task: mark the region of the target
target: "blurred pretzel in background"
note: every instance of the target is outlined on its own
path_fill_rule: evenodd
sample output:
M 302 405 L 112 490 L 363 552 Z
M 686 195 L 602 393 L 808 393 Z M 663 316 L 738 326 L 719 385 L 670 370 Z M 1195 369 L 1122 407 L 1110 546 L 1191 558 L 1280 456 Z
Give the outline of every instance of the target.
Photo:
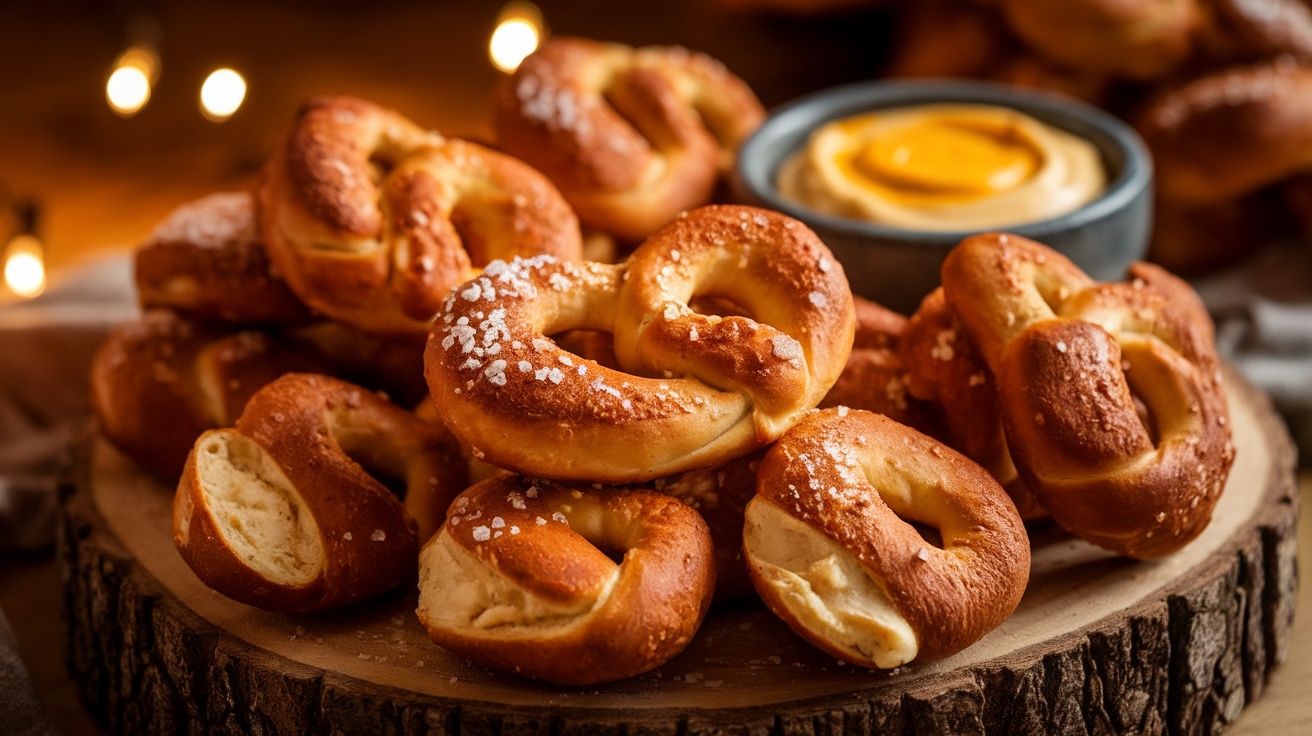
M 493 106 L 499 145 L 546 174 L 575 209 L 581 221 L 632 245 L 672 220 L 679 212 L 710 203 L 721 178 L 731 170 L 738 147 L 764 119 L 764 109 L 747 84 L 709 56 L 676 47 L 631 47 L 576 38 L 556 37 L 545 42 L 499 87 Z
M 1307 169 L 1306 137 L 1312 57 L 1312 4 L 1305 0 L 928 0 L 895 5 L 896 43 L 883 72 L 894 77 L 968 77 L 1059 93 L 1100 105 L 1136 124 L 1148 142 L 1157 167 L 1159 194 L 1150 258 L 1176 271 L 1195 272 L 1227 264 L 1249 253 L 1276 234 L 1295 227 L 1312 234 L 1312 182 L 1299 175 Z

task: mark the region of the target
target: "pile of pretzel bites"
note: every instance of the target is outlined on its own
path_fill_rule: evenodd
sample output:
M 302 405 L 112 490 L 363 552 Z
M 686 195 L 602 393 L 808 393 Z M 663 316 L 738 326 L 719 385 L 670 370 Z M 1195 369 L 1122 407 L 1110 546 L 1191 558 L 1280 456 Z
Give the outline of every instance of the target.
M 143 318 L 111 335 L 93 363 L 92 397 L 103 435 L 145 468 L 177 485 L 172 528 L 177 551 L 206 586 L 267 611 L 322 612 L 418 584 L 418 618 L 436 644 L 487 666 L 552 682 L 575 685 L 627 678 L 660 666 L 685 648 L 713 603 L 756 594 L 801 636 L 845 662 L 885 669 L 965 649 L 1012 614 L 1026 587 L 1031 552 L 1024 520 L 1057 525 L 1117 553 L 1144 559 L 1177 551 L 1205 527 L 1233 458 L 1209 320 L 1189 288 L 1159 268 L 1139 264 L 1122 284 L 1097 284 L 1046 246 L 1000 233 L 970 238 L 950 255 L 940 288 L 910 319 L 853 296 L 841 265 L 806 225 L 776 212 L 712 201 L 740 143 L 764 115 L 749 89 L 710 58 L 689 51 L 553 38 L 506 81 L 497 98 L 498 149 L 446 138 L 362 99 L 328 98 L 306 102 L 251 191 L 209 196 L 175 211 L 135 254 Z M 619 261 L 582 260 L 584 230 L 611 236 L 625 255 Z
M 1173 270 L 1199 271 L 1223 265 L 1251 253 L 1274 236 L 1288 231 L 1312 237 L 1312 75 L 1312 4 L 1304 0 L 1168 0 L 1133 2 L 1106 0 L 919 0 L 897 4 L 896 46 L 885 72 L 897 77 L 970 77 L 1058 92 L 1098 104 L 1126 118 L 1143 134 L 1155 161 L 1157 206 L 1151 259 Z

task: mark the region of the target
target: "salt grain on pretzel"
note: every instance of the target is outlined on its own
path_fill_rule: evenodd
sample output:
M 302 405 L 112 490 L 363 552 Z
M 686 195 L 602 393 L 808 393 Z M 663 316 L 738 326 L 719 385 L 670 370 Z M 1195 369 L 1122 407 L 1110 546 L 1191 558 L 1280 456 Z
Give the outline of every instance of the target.
M 489 265 L 483 276 L 455 289 L 435 323 L 425 358 L 425 374 L 440 414 L 465 445 L 494 464 L 535 476 L 606 482 L 636 482 L 725 463 L 776 438 L 823 397 L 842 369 L 852 344 L 853 314 L 851 294 L 841 267 L 820 240 L 799 222 L 773 212 L 746 207 L 712 206 L 689 212 L 645 242 L 623 265 L 572 264 L 545 257 Z M 612 333 L 621 372 L 562 350 L 548 337 L 577 328 Z M 737 305 L 753 317 L 701 315 L 687 305 L 697 295 L 717 296 Z

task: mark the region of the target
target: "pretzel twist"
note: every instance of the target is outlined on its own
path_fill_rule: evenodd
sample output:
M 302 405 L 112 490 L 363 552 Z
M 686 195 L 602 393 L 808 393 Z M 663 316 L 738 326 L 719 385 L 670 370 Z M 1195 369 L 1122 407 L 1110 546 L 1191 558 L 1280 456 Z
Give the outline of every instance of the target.
M 455 443 L 440 425 L 429 424 L 363 388 L 325 376 L 289 374 L 264 387 L 251 398 L 234 428 L 210 430 L 197 439 L 180 481 L 174 503 L 174 546 L 204 584 L 236 600 L 272 611 L 317 611 L 363 601 L 415 577 L 420 542 L 436 531 L 452 498 L 465 486 L 466 471 Z M 375 475 L 394 480 L 405 488 L 403 503 Z
M 764 119 L 764 110 L 748 86 L 712 58 L 677 47 L 635 48 L 574 38 L 555 37 L 542 44 L 499 89 L 495 101 L 495 119 L 500 145 L 545 173 L 559 187 L 584 223 L 636 243 L 674 218 L 679 212 L 710 202 L 717 180 L 731 169 L 738 147 Z
M 839 374 L 852 344 L 852 297 L 840 265 L 810 229 L 780 214 L 746 207 L 710 206 L 686 214 L 649 239 L 623 265 L 569 264 L 545 257 L 491 265 L 485 275 L 455 290 L 434 326 L 425 356 L 426 376 L 439 413 L 461 440 L 492 463 L 533 476 L 606 482 L 636 482 L 723 463 L 773 440 L 820 400 Z M 621 372 L 561 350 L 548 336 L 575 329 L 612 332 Z M 687 302 L 698 294 L 723 297 L 754 315 L 722 317 L 694 312 Z
M 978 465 L 944 445 L 880 414 L 840 409 L 815 411 L 771 446 L 759 470 L 758 494 L 747 506 L 743 545 L 755 586 L 767 605 L 799 634 L 835 657 L 863 666 L 886 668 L 952 654 L 968 646 L 1004 620 L 1017 607 L 1028 580 L 1030 553 L 1024 526 L 1003 489 Z M 912 524 L 926 525 L 941 535 L 941 545 L 927 540 Z
M 669 496 L 638 488 L 579 489 L 566 485 L 506 474 L 492 477 L 469 488 L 453 502 L 447 522 L 421 552 L 419 618 L 436 644 L 489 666 L 561 684 L 588 684 L 625 678 L 650 670 L 678 654 L 691 639 L 710 606 L 715 576 L 711 538 L 698 513 Z M 621 558 L 613 562 L 607 551 Z
M 1236 199 L 1301 172 L 1312 170 L 1312 68 L 1299 66 L 1286 59 L 1253 66 L 1228 69 L 1200 78 L 1163 94 L 1145 110 L 1137 126 L 1153 154 L 1160 197 L 1172 203 L 1196 207 L 1215 205 Z
M 548 180 L 520 161 L 478 145 L 425 132 L 399 114 L 358 99 L 337 97 L 312 99 L 301 110 L 287 138 L 266 167 L 259 191 L 261 226 L 271 258 L 292 289 L 315 310 L 361 328 L 385 332 L 423 332 L 451 287 L 475 275 L 480 266 L 492 260 L 546 253 L 565 259 L 580 258 L 581 242 L 576 216 Z
M 1158 557 L 1179 549 L 1202 531 L 1221 492 L 1234 454 L 1209 319 L 1199 299 L 1185 283 L 1154 266 L 1139 263 L 1131 271 L 1132 283 L 1098 284 L 1062 256 L 1043 245 L 1016 236 L 988 234 L 967 238 L 944 260 L 943 287 L 948 302 L 984 357 L 997 380 L 1004 427 L 1013 458 L 1032 493 L 1057 522 L 1088 541 L 1134 558 Z

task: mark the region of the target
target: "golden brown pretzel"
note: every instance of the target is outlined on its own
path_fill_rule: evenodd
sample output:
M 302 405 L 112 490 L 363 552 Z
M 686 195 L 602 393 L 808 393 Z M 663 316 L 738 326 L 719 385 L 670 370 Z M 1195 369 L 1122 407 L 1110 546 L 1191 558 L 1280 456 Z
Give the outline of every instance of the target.
M 1303 67 L 1285 59 L 1246 67 L 1226 69 L 1165 92 L 1144 110 L 1137 126 L 1153 154 L 1160 198 L 1176 205 L 1207 206 L 1234 200 L 1312 167 L 1312 67 Z
M 1235 456 L 1209 317 L 1186 283 L 1149 264 L 1137 264 L 1128 283 L 1097 284 L 1059 253 L 1025 238 L 995 233 L 969 237 L 949 253 L 942 270 L 945 297 L 997 379 L 1003 422 L 1012 456 L 1032 493 L 1057 522 L 1088 541 L 1135 558 L 1157 557 L 1179 549 L 1204 530 Z
M 1031 47 L 1048 58 L 1065 66 L 1091 73 L 1135 79 L 1154 79 L 1176 70 L 1190 58 L 1202 17 L 1197 0 L 1000 0 L 999 5 L 1012 31 Z
M 169 308 L 197 320 L 236 323 L 292 325 L 311 321 L 312 313 L 271 270 L 271 264 L 257 231 L 253 197 L 247 192 L 216 193 L 180 206 L 161 222 L 134 254 L 135 280 L 142 309 Z
M 880 415 L 838 408 L 813 413 L 788 432 L 767 453 L 759 470 L 758 495 L 747 505 L 744 547 L 752 577 L 763 600 L 796 632 L 835 657 L 861 666 L 887 668 L 951 654 L 968 646 L 1007 618 L 1019 602 L 1028 581 L 1030 554 L 1025 528 L 1003 489 L 981 467 L 941 443 Z M 912 523 L 935 529 L 942 542 L 928 540 Z
M 479 267 L 492 260 L 546 253 L 565 259 L 577 259 L 582 251 L 577 218 L 552 184 L 524 163 L 488 148 L 423 131 L 398 113 L 352 97 L 314 98 L 302 108 L 287 137 L 265 169 L 259 190 L 261 230 L 271 258 L 292 289 L 315 310 L 360 328 L 387 332 L 423 332 L 450 288 L 476 274 Z
M 687 213 L 646 241 L 623 265 L 573 264 L 539 258 L 490 265 L 483 276 L 457 288 L 434 325 L 425 356 L 425 373 L 439 413 L 464 444 L 496 465 L 536 476 L 607 482 L 637 482 L 727 462 L 774 439 L 821 399 L 839 374 L 850 350 L 853 325 L 852 299 L 843 270 L 824 245 L 805 225 L 777 213 L 747 207 L 711 206 Z M 612 332 L 621 372 L 562 350 L 548 338 L 555 333 L 578 329 Z M 754 317 L 705 315 L 687 306 L 695 295 L 723 297 Z
M 451 501 L 465 485 L 465 469 L 455 444 L 439 425 L 429 424 L 363 388 L 324 376 L 289 373 L 254 394 L 234 428 L 208 431 L 195 441 L 174 500 L 174 544 L 185 561 L 206 585 L 236 600 L 272 611 L 313 611 L 330 609 L 365 600 L 415 577 L 419 545 L 438 528 Z M 374 475 L 380 475 L 405 488 L 404 503 Z
M 323 371 L 327 363 L 312 353 L 256 330 L 228 332 L 202 328 L 163 309 L 145 312 L 140 320 L 117 327 L 95 352 L 90 373 L 91 402 L 102 433 L 116 447 L 157 476 L 176 479 L 196 438 L 205 430 L 232 425 L 253 392 L 288 371 Z
M 941 287 L 925 297 L 916 313 L 912 315 L 898 347 L 907 375 L 907 390 L 911 395 L 940 408 L 945 442 L 983 466 L 1007 490 L 1023 520 L 1030 521 L 1047 516 L 1021 479 L 1009 452 L 999 408 L 996 381 L 979 351 L 973 344 L 948 306 Z
M 644 238 L 685 210 L 708 203 L 720 176 L 730 170 L 738 147 L 764 119 L 764 109 L 746 84 L 708 56 L 675 47 L 635 48 L 574 38 L 554 37 L 542 44 L 498 90 L 494 105 L 498 139 L 503 148 L 544 172 L 559 187 L 584 222 L 632 243 Z
M 644 489 L 616 488 L 580 490 L 572 486 L 501 474 L 472 486 L 453 502 L 446 523 L 421 552 L 418 616 L 438 645 L 491 667 L 561 684 L 589 684 L 634 676 L 667 662 L 687 645 L 710 605 L 715 573 L 710 535 L 697 512 L 668 496 Z

